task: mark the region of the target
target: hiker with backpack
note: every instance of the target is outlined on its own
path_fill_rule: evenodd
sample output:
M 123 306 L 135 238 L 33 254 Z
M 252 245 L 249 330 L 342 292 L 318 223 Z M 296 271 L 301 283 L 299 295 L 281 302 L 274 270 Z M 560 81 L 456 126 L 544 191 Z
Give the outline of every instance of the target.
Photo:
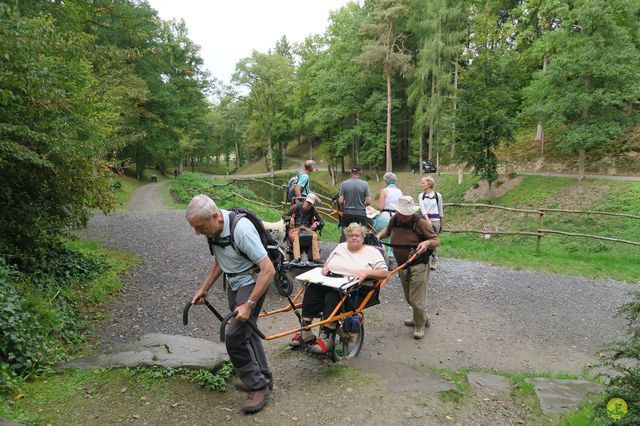
M 247 397 L 242 409 L 244 413 L 253 413 L 261 410 L 267 402 L 269 391 L 273 385 L 272 373 L 269 367 L 261 340 L 245 322 L 256 324 L 269 286 L 275 275 L 274 266 L 264 246 L 260 232 L 253 220 L 245 213 L 219 209 L 213 200 L 206 195 L 201 194 L 194 197 L 188 205 L 185 216 L 197 235 L 205 235 L 214 258 L 210 270 L 193 297 L 192 304 L 203 304 L 209 290 L 221 275 L 223 278 L 223 287 L 227 292 L 229 308 L 238 314 L 227 326 L 225 343 L 231 361 L 239 379 L 236 387 L 247 392 Z M 257 276 L 253 276 L 257 267 Z
M 307 160 L 304 166 L 304 170 L 294 177 L 289 180 L 288 185 L 287 201 L 295 200 L 296 205 L 310 193 L 310 175 L 315 169 L 315 162 L 312 160 Z
M 421 184 L 423 188 L 423 192 L 419 196 L 419 203 L 422 214 L 430 221 L 434 230 L 438 235 L 442 230 L 444 217 L 443 212 L 443 200 L 442 195 L 434 190 L 435 186 L 435 181 L 431 176 L 426 176 L 421 179 Z M 430 269 L 435 270 L 437 266 L 438 255 L 436 247 L 432 253 L 430 261 Z
M 396 212 L 392 217 L 387 227 L 377 234 L 377 238 L 382 239 L 390 235 L 390 243 L 398 265 L 402 265 L 409 259 L 411 250 L 415 250 L 418 255 L 414 261 L 405 268 L 399 271 L 399 275 L 405 298 L 412 310 L 412 317 L 404 321 L 405 326 L 414 327 L 413 338 L 422 339 L 425 333 L 425 328 L 429 326 L 429 320 L 426 312 L 429 271 L 427 267 L 431 250 L 440 244 L 439 237 L 434 231 L 429 221 L 420 213 L 420 206 L 415 206 L 412 196 L 401 196 L 397 203 L 391 204 Z

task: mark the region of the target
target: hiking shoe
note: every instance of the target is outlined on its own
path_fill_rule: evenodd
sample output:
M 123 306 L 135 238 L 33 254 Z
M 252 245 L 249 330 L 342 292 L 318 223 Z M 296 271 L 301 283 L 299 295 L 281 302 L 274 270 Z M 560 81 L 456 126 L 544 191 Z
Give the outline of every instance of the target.
M 239 391 L 244 392 L 250 392 L 251 390 L 241 379 L 237 378 L 233 383 L 234 388 Z M 271 391 L 273 388 L 273 378 L 271 373 L 264 373 L 264 375 L 268 382 L 267 381 L 267 386 Z
M 243 403 L 242 411 L 247 414 L 255 413 L 259 411 L 266 405 L 268 398 L 270 392 L 268 387 L 266 387 L 261 389 L 248 392 L 247 397 L 244 404 Z
M 301 348 L 314 341 L 316 337 L 311 330 L 302 330 L 302 332 L 295 335 L 292 339 L 289 344 L 292 349 L 297 349 Z
M 313 353 L 320 354 L 325 354 L 329 352 L 333 349 L 333 340 L 326 335 L 327 334 L 322 333 L 318 339 L 316 339 L 314 346 L 309 350 Z
M 410 327 L 414 327 L 415 325 L 414 320 L 412 319 L 405 319 L 404 321 L 404 325 Z
M 425 327 L 415 327 L 413 335 L 413 338 L 418 340 L 423 338 L 425 333 Z
M 430 262 L 430 270 L 436 270 L 437 265 L 437 261 L 433 259 Z

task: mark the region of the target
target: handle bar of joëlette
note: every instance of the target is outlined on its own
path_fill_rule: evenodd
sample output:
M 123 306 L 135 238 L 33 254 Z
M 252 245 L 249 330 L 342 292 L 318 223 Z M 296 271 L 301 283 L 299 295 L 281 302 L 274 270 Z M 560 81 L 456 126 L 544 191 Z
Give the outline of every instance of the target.
M 230 312 L 223 317 L 205 298 L 204 303 L 207 308 L 221 321 L 220 332 L 220 341 L 225 342 L 226 326 L 229 320 L 237 315 L 237 311 Z M 188 314 L 189 310 L 193 304 L 192 302 L 188 302 L 183 311 L 183 325 L 188 325 Z M 250 321 L 246 321 L 247 325 L 263 340 L 266 336 L 252 323 Z

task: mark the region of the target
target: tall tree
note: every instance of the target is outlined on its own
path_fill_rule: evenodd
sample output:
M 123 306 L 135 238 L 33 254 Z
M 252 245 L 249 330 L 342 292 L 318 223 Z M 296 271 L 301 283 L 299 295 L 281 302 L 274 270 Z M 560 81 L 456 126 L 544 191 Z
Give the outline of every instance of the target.
M 525 92 L 528 114 L 538 120 L 557 127 L 558 133 L 555 139 L 558 146 L 568 152 L 578 152 L 579 178 L 584 179 L 586 152 L 609 143 L 621 135 L 626 127 L 637 120 L 637 114 L 629 111 L 627 105 L 640 100 L 640 53 L 638 41 L 638 17 L 640 13 L 640 3 L 632 0 L 589 0 L 576 3 L 560 11 L 561 23 L 559 30 L 547 33 L 540 39 L 540 43 L 548 44 L 553 52 L 546 73 L 539 72 Z
M 363 49 L 358 61 L 369 66 L 382 64 L 382 73 L 386 83 L 387 107 L 386 138 L 386 163 L 385 167 L 387 172 L 392 172 L 391 133 L 392 98 L 391 80 L 394 73 L 397 69 L 404 75 L 408 73 L 411 67 L 411 56 L 406 50 L 404 44 L 405 35 L 394 28 L 395 24 L 406 16 L 409 10 L 408 0 L 376 0 L 371 2 L 370 20 L 363 27 L 363 31 L 371 37 L 370 41 Z
M 247 99 L 250 110 L 254 137 L 261 138 L 266 138 L 267 148 L 266 160 L 268 170 L 274 175 L 274 158 L 272 144 L 272 138 L 274 134 L 281 127 L 283 119 L 283 113 L 286 103 L 287 94 L 293 71 L 288 59 L 280 55 L 271 53 L 260 53 L 254 50 L 250 57 L 242 59 L 236 66 L 236 71 L 233 76 L 233 80 L 238 84 L 246 86 L 250 91 Z
M 455 0 L 436 0 L 434 1 L 416 1 L 413 5 L 420 17 L 414 30 L 419 39 L 424 41 L 417 54 L 417 65 L 412 74 L 413 78 L 408 91 L 409 103 L 415 106 L 415 115 L 414 128 L 419 138 L 419 163 L 422 164 L 422 151 L 424 131 L 428 128 L 428 159 L 432 161 L 434 136 L 445 108 L 452 108 L 452 104 L 445 104 L 453 92 L 454 73 L 458 56 L 461 52 L 465 26 L 464 17 L 460 2 Z

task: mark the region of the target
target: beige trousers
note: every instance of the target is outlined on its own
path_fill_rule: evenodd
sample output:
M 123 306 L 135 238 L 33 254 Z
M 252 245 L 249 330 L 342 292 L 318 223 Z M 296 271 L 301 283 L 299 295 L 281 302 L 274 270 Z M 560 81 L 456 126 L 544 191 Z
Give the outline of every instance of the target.
M 318 239 L 317 231 L 316 232 L 304 227 L 298 227 L 290 230 L 290 237 L 293 242 L 293 251 L 294 259 L 301 259 L 301 252 L 299 240 L 299 233 L 301 229 L 307 229 L 312 235 L 312 256 L 315 261 L 319 260 L 320 258 Z
M 427 264 L 421 263 L 399 271 L 399 276 L 406 300 L 413 310 L 413 320 L 416 327 L 424 327 L 428 321 L 426 312 L 428 280 L 429 276 L 429 269 Z

